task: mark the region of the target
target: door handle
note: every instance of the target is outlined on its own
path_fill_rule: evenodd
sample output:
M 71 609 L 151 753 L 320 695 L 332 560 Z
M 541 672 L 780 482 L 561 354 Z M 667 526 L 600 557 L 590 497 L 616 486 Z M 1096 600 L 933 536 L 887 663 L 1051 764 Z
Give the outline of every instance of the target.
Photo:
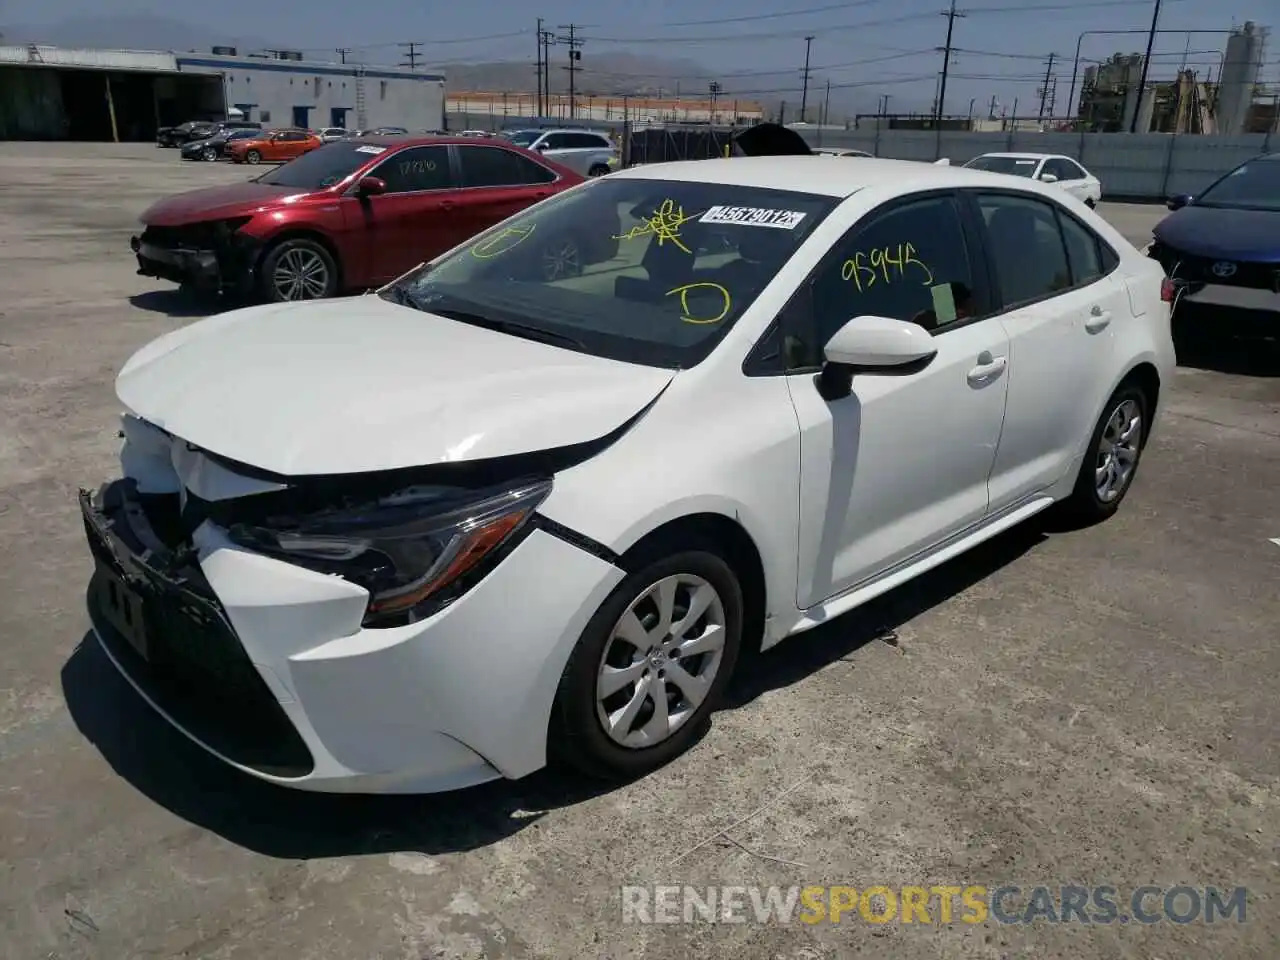
M 1095 305 L 1091 310 L 1089 319 L 1085 323 L 1085 328 L 1088 333 L 1096 333 L 1106 328 L 1110 323 L 1112 319 L 1112 315 L 1110 311 L 1105 311 L 1100 307 Z
M 998 377 L 1005 369 L 1007 365 L 1007 358 L 1003 356 L 993 357 L 991 353 L 984 351 L 978 358 L 978 364 L 968 372 L 967 379 L 972 384 L 983 384 L 991 381 Z

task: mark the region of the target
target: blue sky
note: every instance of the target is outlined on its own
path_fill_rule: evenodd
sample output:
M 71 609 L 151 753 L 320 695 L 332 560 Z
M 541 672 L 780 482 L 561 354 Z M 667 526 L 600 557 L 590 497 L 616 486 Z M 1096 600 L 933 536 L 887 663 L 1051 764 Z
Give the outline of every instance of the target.
M 707 0 L 697 3 L 657 0 L 622 7 L 581 0 L 540 0 L 532 5 L 509 0 L 472 0 L 457 4 L 427 4 L 417 0 L 282 0 L 219 0 L 215 3 L 109 0 L 0 0 L 3 22 L 41 26 L 71 19 L 151 14 L 332 56 L 335 46 L 359 47 L 362 59 L 391 63 L 398 58 L 397 41 L 420 39 L 426 63 L 447 66 L 451 61 L 534 60 L 533 23 L 541 15 L 551 28 L 572 22 L 582 25 L 584 71 L 610 72 L 611 56 L 619 51 L 696 61 L 719 76 L 727 96 L 782 98 L 797 106 L 806 34 L 813 34 L 812 67 L 822 81 L 830 79 L 837 98 L 859 110 L 873 111 L 881 95 L 890 96 L 890 110 L 927 108 L 933 99 L 946 29 L 942 0 Z M 1049 52 L 1057 53 L 1057 112 L 1065 115 L 1077 37 L 1084 30 L 1136 30 L 1144 33 L 1085 36 L 1081 52 L 1086 61 L 1144 48 L 1153 0 L 963 0 L 952 41 L 957 49 L 947 96 L 948 113 L 986 110 L 993 95 L 1009 111 L 1017 97 L 1019 114 L 1035 113 L 1037 88 Z M 1280 3 L 1273 0 L 1163 0 L 1161 29 L 1226 31 L 1248 19 L 1280 28 Z M 1157 36 L 1154 76 L 1172 76 L 1188 48 L 1187 34 Z M 1224 35 L 1191 34 L 1187 65 L 1216 73 Z M 1266 54 L 1265 79 L 1280 82 L 1280 37 L 1278 33 Z M 810 107 L 821 101 L 822 90 L 809 90 Z

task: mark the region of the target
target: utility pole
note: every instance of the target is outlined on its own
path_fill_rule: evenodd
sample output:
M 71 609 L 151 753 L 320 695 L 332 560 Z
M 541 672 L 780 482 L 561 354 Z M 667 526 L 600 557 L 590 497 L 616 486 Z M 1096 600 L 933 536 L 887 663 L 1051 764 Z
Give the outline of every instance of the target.
M 568 31 L 567 36 L 559 37 L 556 41 L 565 43 L 569 46 L 568 65 L 562 69 L 569 71 L 569 116 L 572 121 L 576 116 L 575 89 L 575 74 L 583 68 L 579 65 L 581 58 L 581 52 L 578 48 L 584 44 L 582 40 L 577 38 L 575 32 L 577 27 L 573 24 L 559 26 Z
M 416 70 L 419 55 L 418 48 L 422 45 L 421 42 L 413 41 L 400 43 L 399 46 L 406 48 L 405 53 L 406 61 L 402 61 L 400 66 L 407 66 L 411 69 Z
M 550 60 L 550 46 L 556 42 L 554 35 L 550 30 L 543 30 L 541 37 L 542 59 L 543 66 L 542 81 L 544 115 L 551 115 L 551 86 L 550 79 L 551 75 Z
M 807 93 L 810 76 L 810 56 L 811 46 L 814 36 L 805 36 L 806 47 L 805 62 L 802 75 L 803 79 L 802 98 L 800 109 L 800 123 L 806 123 Z
M 538 17 L 536 31 L 537 54 L 536 61 L 536 80 L 537 84 L 536 103 L 536 115 L 541 118 L 544 114 L 542 97 L 543 93 L 543 77 L 544 65 L 543 54 L 544 50 L 543 37 L 543 19 Z
M 997 97 L 993 94 L 990 101 L 988 119 L 995 119 L 995 111 L 997 104 Z
M 826 126 L 829 122 L 829 103 L 831 84 L 829 78 L 826 82 L 826 89 L 824 99 L 824 103 L 821 121 L 822 125 Z
M 1146 86 L 1150 61 L 1157 29 L 1161 6 L 1161 0 L 1155 0 L 1151 25 L 1148 37 L 1146 52 L 1142 65 L 1137 96 L 1137 100 L 1130 126 L 1130 133 L 1136 133 L 1139 117 L 1142 112 L 1142 102 Z
M 945 46 L 941 50 L 944 54 L 943 66 L 939 86 L 935 115 L 935 126 L 940 127 L 944 111 L 945 96 L 952 51 L 952 42 L 954 22 L 957 17 L 964 17 L 965 14 L 957 12 L 955 0 L 951 0 L 949 9 L 941 14 L 947 17 L 948 23 Z
M 722 85 L 717 81 L 711 81 L 709 84 L 710 100 L 710 116 L 709 121 L 711 125 L 715 126 L 716 116 L 716 108 L 718 97 L 722 90 Z
M 880 97 L 879 110 L 879 116 L 886 116 L 888 111 L 888 104 L 891 96 L 883 93 Z
M 1045 76 L 1042 87 L 1037 92 L 1040 97 L 1040 103 L 1038 119 L 1043 120 L 1045 113 L 1047 103 L 1050 96 L 1051 82 L 1054 79 L 1052 74 L 1053 66 L 1056 54 L 1051 52 L 1048 56 Z
M 341 48 L 336 48 L 335 52 L 339 54 L 341 63 L 345 64 L 347 54 L 351 52 L 351 48 L 339 47 Z

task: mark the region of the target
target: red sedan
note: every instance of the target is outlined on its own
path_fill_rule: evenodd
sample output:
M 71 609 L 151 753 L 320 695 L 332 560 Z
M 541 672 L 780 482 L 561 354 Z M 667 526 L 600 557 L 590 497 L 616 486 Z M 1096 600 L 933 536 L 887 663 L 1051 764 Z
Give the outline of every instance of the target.
M 329 143 L 245 183 L 186 192 L 157 202 L 141 216 L 145 231 L 131 239 L 141 274 L 212 290 L 274 301 L 315 299 L 382 285 L 536 202 L 585 181 L 581 176 L 539 155 L 502 141 L 452 137 L 372 137 Z M 546 250 L 543 270 L 555 275 L 580 271 L 584 264 L 611 259 L 617 248 L 610 230 L 586 230 L 577 249 Z

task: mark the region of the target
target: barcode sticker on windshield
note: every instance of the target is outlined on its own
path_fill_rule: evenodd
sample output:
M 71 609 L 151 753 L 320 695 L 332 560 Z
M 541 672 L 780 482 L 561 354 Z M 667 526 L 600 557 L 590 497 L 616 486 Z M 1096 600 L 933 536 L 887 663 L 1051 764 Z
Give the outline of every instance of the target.
M 699 218 L 699 222 L 757 226 L 794 230 L 806 216 L 805 212 L 760 208 L 717 205 L 711 207 Z
M 387 147 L 364 145 L 363 146 L 357 147 L 355 152 L 378 155 L 386 151 Z

